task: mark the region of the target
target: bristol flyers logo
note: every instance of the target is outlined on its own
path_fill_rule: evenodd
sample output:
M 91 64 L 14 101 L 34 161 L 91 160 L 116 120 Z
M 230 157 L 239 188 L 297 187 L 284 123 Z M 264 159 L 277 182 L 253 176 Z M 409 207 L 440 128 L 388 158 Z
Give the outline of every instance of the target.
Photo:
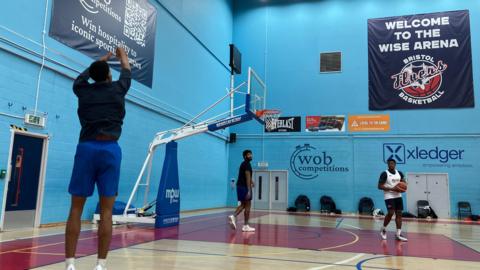
M 441 88 L 443 71 L 444 73 L 448 66 L 441 60 L 435 61 L 435 59 L 428 55 L 415 55 L 404 59 L 403 61 L 405 65 L 400 72 L 390 77 L 393 79 L 393 88 L 396 90 L 400 90 L 398 96 L 407 102 L 412 104 L 416 104 L 420 105 L 425 104 L 429 104 L 440 98 L 445 93 Z

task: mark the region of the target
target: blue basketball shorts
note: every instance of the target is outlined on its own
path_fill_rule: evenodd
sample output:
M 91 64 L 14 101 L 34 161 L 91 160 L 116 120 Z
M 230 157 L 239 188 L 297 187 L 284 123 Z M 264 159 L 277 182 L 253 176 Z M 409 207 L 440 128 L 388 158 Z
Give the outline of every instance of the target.
M 247 201 L 251 201 L 253 196 L 253 194 L 251 194 L 248 196 L 247 197 L 249 189 L 245 186 L 237 186 L 237 197 L 238 201 L 242 201 L 240 202 Z
M 82 197 L 88 197 L 92 195 L 94 190 L 96 184 L 100 196 L 110 197 L 118 195 L 118 189 L 120 172 L 120 168 L 122 156 L 121 149 L 116 141 L 85 141 L 79 143 L 77 146 L 72 174 L 69 187 L 69 194 Z

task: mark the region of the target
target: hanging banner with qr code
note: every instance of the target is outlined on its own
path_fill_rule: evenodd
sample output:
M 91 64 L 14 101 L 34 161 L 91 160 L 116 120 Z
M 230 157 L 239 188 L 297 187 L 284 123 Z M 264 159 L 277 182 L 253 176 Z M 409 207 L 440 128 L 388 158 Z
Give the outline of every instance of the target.
M 454 11 L 373 19 L 368 19 L 368 59 L 369 81 L 369 110 L 455 108 L 474 107 L 474 94 L 469 14 L 469 10 Z
M 69 1 L 63 0 L 54 0 L 49 36 L 97 60 L 108 52 L 115 52 L 116 47 L 123 47 L 128 55 L 132 69 L 132 78 L 151 88 L 152 84 L 154 60 L 156 24 L 156 9 L 146 0 L 73 0 Z M 120 71 L 120 63 L 114 60 L 111 66 L 115 69 Z

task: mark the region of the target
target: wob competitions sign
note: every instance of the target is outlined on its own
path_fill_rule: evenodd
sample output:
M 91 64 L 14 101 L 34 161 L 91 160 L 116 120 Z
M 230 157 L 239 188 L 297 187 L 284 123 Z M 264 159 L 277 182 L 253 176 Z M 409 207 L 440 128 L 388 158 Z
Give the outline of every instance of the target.
M 97 59 L 109 52 L 115 53 L 116 46 L 124 48 L 129 58 L 132 69 L 132 78 L 149 87 L 152 86 L 155 42 L 156 20 L 156 9 L 145 0 L 73 0 L 69 1 L 61 0 L 54 0 L 53 9 L 49 35 L 62 43 L 87 55 L 92 58 Z M 120 69 L 120 63 L 112 65 L 116 69 Z
M 474 107 L 470 36 L 469 11 L 453 11 L 448 12 L 403 16 L 368 20 L 369 89 L 369 106 L 370 110 L 440 108 Z
M 350 170 L 348 166 L 344 164 L 344 162 L 337 160 L 336 153 L 329 151 L 321 150 L 309 144 L 305 144 L 301 145 L 297 145 L 290 158 L 290 167 L 292 172 L 298 177 L 304 180 L 311 180 L 317 178 L 320 174 L 341 173 L 346 173 Z

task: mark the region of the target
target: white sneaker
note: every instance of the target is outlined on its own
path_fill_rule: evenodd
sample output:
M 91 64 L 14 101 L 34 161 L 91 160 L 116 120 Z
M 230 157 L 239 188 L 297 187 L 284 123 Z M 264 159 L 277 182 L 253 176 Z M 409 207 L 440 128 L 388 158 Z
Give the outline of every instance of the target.
M 231 216 L 228 216 L 228 220 L 231 228 L 235 230 L 236 228 L 236 221 L 234 216 L 233 215 L 229 215 Z
M 96 270 L 107 270 L 107 268 L 102 266 L 98 264 L 97 264 L 95 268 L 93 269 Z
M 255 232 L 255 228 L 248 226 L 250 225 L 245 225 L 242 227 L 242 231 L 245 232 Z
M 69 270 L 76 270 L 74 264 L 70 264 L 66 265 L 66 268 L 64 269 Z
M 387 235 L 386 230 L 382 229 L 381 232 L 381 236 L 382 240 L 387 240 Z
M 407 238 L 401 235 L 396 235 L 396 240 L 404 242 L 406 242 L 409 240 Z

